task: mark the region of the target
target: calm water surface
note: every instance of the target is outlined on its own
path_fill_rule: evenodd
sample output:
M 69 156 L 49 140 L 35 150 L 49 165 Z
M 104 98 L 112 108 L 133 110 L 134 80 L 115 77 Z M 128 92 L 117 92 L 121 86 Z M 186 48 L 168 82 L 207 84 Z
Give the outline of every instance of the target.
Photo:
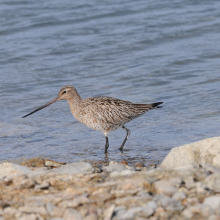
M 66 101 L 60 101 L 37 113 L 24 119 L 21 117 L 54 98 L 62 86 L 69 84 L 75 86 L 83 98 L 94 96 L 110 96 L 138 103 L 147 103 L 163 101 L 163 109 L 153 110 L 126 125 L 131 131 L 131 136 L 126 144 L 124 154 L 117 150 L 125 136 L 125 131 L 121 129 L 109 134 L 110 147 L 108 156 L 110 160 L 120 160 L 124 159 L 134 162 L 142 160 L 146 163 L 160 162 L 173 147 L 206 138 L 220 135 L 220 49 L 219 45 L 220 37 L 220 1 L 161 0 L 155 1 L 100 1 L 38 1 L 0 0 L 0 109 L 0 159 L 42 156 L 61 161 L 100 160 L 105 159 L 104 151 L 105 139 L 103 134 L 89 129 L 74 119 L 70 112 L 69 107 Z

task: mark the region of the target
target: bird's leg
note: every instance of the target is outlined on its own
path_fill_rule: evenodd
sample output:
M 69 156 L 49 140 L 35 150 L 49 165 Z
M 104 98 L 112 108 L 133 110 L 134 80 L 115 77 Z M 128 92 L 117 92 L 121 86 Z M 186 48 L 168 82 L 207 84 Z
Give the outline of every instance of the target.
M 131 132 L 130 130 L 124 127 L 124 125 L 121 127 L 126 130 L 127 134 L 120 148 L 119 148 L 122 152 L 123 150 L 124 144 L 126 143 L 127 139 L 129 136 Z
M 105 150 L 105 154 L 107 154 L 107 152 L 109 145 L 108 137 L 109 136 L 105 135 L 106 141 Z

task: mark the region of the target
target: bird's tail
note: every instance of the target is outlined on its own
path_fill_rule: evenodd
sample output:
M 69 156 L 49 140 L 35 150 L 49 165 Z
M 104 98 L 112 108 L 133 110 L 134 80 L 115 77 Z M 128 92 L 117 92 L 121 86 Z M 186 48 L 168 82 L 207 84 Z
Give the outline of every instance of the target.
M 163 107 L 158 105 L 160 105 L 164 102 L 156 102 L 158 103 L 146 104 L 134 104 L 137 109 L 141 111 L 147 111 L 151 109 L 160 108 L 161 108 Z

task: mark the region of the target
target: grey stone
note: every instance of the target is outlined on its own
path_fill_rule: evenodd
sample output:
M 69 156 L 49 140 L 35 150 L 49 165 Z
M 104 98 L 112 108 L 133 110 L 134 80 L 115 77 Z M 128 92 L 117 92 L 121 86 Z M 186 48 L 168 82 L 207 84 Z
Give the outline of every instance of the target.
M 86 198 L 88 197 L 86 196 L 80 195 L 82 196 L 79 196 L 71 200 L 65 200 L 60 203 L 59 204 L 60 207 L 67 208 L 74 208 L 78 206 L 83 204 L 90 203 L 90 199 Z
M 51 220 L 65 220 L 62 218 L 50 218 L 52 219 L 48 219 Z
M 12 207 L 7 207 L 4 209 L 4 213 L 9 215 L 14 216 L 18 211 L 18 210 Z
M 41 189 L 45 190 L 43 189 L 48 189 L 50 185 L 48 182 L 43 182 L 43 183 L 36 185 L 35 186 L 35 190 L 38 191 L 43 190 Z
M 181 211 L 183 210 L 183 206 L 182 206 L 180 201 L 174 199 L 166 196 L 162 196 L 159 195 L 155 196 L 154 200 L 155 200 L 161 203 L 161 205 L 165 210 L 170 211 Z
M 212 196 L 205 198 L 203 204 L 209 206 L 214 210 L 215 210 L 219 208 L 220 208 L 220 195 L 216 195 Z
M 185 209 L 182 213 L 182 215 L 187 219 L 191 219 L 192 218 L 194 214 L 193 213 L 190 209 L 191 208 L 189 208 Z
M 172 197 L 173 199 L 181 201 L 186 198 L 186 194 L 183 192 L 179 192 L 175 193 Z
M 134 171 L 128 170 L 124 170 L 122 171 L 115 171 L 111 172 L 109 176 L 111 177 L 122 176 L 132 175 L 132 174 L 136 172 Z
M 16 219 L 18 220 L 37 220 L 37 216 L 34 214 L 24 214 L 19 218 Z
M 220 175 L 219 173 L 215 173 L 205 178 L 205 180 L 203 181 L 206 186 L 210 189 L 214 191 L 219 193 L 220 191 Z
M 161 180 L 156 182 L 155 183 L 154 185 L 156 190 L 158 194 L 165 194 L 169 196 L 171 196 L 177 192 L 178 190 L 177 188 L 171 185 L 170 181 L 165 180 Z
M 121 220 L 130 220 L 134 219 L 135 216 L 142 211 L 142 207 L 134 207 L 136 208 L 132 208 L 128 210 L 124 213 L 119 216 L 116 216 Z
M 120 172 L 126 170 L 136 171 L 135 170 L 135 168 L 125 165 L 117 163 L 118 162 L 110 161 L 109 164 L 110 165 L 102 168 L 103 170 L 104 171 L 110 173 L 114 172 L 115 171 Z
M 54 209 L 55 207 L 56 209 L 56 206 L 49 202 L 50 203 L 46 203 L 46 209 L 50 216 L 51 215 L 52 217 L 52 212 Z
M 112 205 L 104 211 L 104 220 L 110 220 L 112 217 L 115 207 L 115 205 Z
M 165 158 L 161 164 L 160 166 L 163 168 L 168 168 L 172 169 L 173 167 L 177 167 L 186 165 L 191 163 L 204 164 L 208 163 L 214 165 L 212 166 L 220 167 L 220 137 L 213 137 L 189 144 L 174 148 L 171 151 Z
M 68 208 L 68 209 L 65 210 L 63 217 L 65 220 L 82 220 L 82 218 L 78 211 L 77 210 Z
M 208 171 L 212 173 L 219 173 L 220 175 L 220 168 L 213 166 L 210 164 L 202 164 L 202 167 Z
M 8 162 L 0 164 L 0 179 L 6 176 L 9 176 L 23 174 L 28 174 L 32 173 L 32 170 L 30 168 L 23 166 L 19 166 L 21 165 L 14 164 Z
M 64 173 L 68 174 L 83 173 L 93 173 L 94 171 L 94 169 L 90 163 L 80 162 L 76 163 L 73 163 L 66 165 L 63 166 L 52 170 L 49 172 L 56 173 Z
M 142 208 L 140 215 L 143 217 L 146 217 L 147 218 L 154 214 L 155 210 L 153 207 L 147 205 L 143 207 Z
M 17 209 L 21 212 L 26 213 L 37 213 L 41 215 L 47 215 L 47 211 L 45 207 L 37 207 L 29 206 L 25 206 L 23 207 L 19 207 L 19 209 Z

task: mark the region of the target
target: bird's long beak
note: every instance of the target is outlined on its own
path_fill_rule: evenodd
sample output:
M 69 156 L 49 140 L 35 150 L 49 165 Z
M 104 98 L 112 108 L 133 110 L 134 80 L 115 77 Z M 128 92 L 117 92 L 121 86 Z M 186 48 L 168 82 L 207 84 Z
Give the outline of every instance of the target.
M 22 117 L 23 118 L 24 118 L 42 109 L 60 100 L 59 96 L 58 96 L 46 104 L 42 106 L 30 113 Z

